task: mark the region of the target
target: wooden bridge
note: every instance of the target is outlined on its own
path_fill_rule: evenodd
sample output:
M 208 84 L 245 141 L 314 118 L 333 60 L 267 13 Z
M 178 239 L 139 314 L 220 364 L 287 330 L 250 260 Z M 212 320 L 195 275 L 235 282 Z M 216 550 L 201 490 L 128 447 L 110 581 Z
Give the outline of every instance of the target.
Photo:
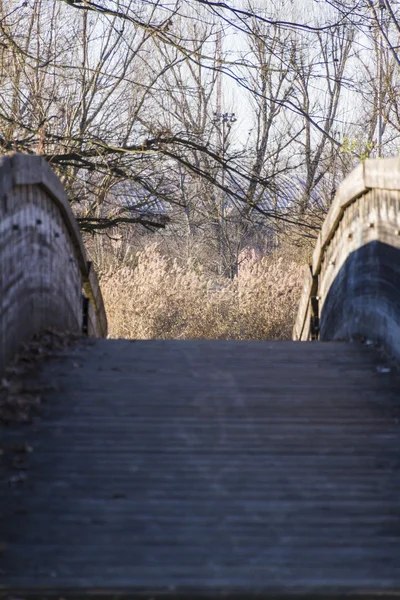
M 106 318 L 95 274 L 87 261 L 79 232 L 60 182 L 40 157 L 5 157 L 0 166 L 0 367 L 2 372 L 22 341 L 45 328 L 89 333 L 44 363 L 43 368 L 24 382 L 30 395 L 41 394 L 44 402 L 29 424 L 8 423 L 3 414 L 0 453 L 0 597 L 12 599 L 151 598 L 324 598 L 400 596 L 400 379 L 395 362 L 400 356 L 400 159 L 364 162 L 340 187 L 321 232 L 305 284 L 294 331 L 294 342 L 156 341 L 106 340 Z M 2 388 L 12 385 L 5 376 Z M 375 340 L 387 353 L 375 348 Z

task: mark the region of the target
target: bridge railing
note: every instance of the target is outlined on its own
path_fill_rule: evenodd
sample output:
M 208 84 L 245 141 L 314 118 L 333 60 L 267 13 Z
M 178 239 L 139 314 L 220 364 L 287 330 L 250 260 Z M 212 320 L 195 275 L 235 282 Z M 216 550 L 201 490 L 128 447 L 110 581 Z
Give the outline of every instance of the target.
M 347 340 L 359 337 L 366 337 L 382 343 L 396 356 L 400 358 L 400 158 L 379 160 L 367 160 L 353 171 L 340 186 L 319 234 L 308 275 L 305 281 L 292 337 L 297 340 L 319 339 L 324 340 L 342 339 Z
M 0 372 L 22 342 L 44 329 L 50 328 L 60 331 L 80 332 L 84 329 L 88 335 L 98 337 L 107 336 L 107 321 L 101 293 L 95 272 L 87 259 L 80 232 L 62 184 L 43 158 L 19 154 L 0 158 Z

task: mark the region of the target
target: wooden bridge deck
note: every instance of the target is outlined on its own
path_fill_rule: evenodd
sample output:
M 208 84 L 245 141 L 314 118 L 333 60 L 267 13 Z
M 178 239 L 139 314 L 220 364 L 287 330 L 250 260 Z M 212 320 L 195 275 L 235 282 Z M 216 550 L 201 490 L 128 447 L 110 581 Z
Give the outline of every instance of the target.
M 31 425 L 11 427 L 2 432 L 6 444 L 26 443 L 32 447 L 25 481 L 10 484 L 9 473 L 3 472 L 0 487 L 0 568 L 0 596 L 78 598 L 87 595 L 132 598 L 275 597 L 304 595 L 318 597 L 348 595 L 373 597 L 388 593 L 400 596 L 400 375 L 382 372 L 377 368 L 382 362 L 373 349 L 359 345 L 334 343 L 163 341 L 140 342 L 101 340 L 80 342 L 46 365 L 37 382 L 49 384 L 42 415 Z

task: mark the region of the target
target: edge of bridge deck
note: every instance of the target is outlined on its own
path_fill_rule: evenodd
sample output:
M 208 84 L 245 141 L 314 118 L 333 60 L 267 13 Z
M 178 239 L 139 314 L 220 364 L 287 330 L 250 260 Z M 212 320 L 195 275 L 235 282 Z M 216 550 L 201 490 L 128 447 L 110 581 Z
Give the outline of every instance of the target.
M 398 600 L 400 596 L 400 590 L 393 592 L 364 590 L 361 588 L 357 591 L 345 591 L 341 594 L 336 591 L 322 593 L 307 589 L 302 591 L 287 592 L 283 593 L 278 589 L 254 591 L 241 591 L 225 589 L 221 590 L 212 589 L 199 592 L 198 587 L 194 588 L 188 587 L 178 591 L 153 588 L 147 588 L 133 592 L 127 589 L 111 588 L 98 591 L 89 587 L 85 589 L 74 589 L 44 588 L 29 592 L 23 589 L 14 588 L 11 593 L 0 589 L 0 598 L 6 600 L 81 600 L 85 598 L 92 600 L 218 600 L 344 600 L 382 600 L 386 598 L 392 598 Z

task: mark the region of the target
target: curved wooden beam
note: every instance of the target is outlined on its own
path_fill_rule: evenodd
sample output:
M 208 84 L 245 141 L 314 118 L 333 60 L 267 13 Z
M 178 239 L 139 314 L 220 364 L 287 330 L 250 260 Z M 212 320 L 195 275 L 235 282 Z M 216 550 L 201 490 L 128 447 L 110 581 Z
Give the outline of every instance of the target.
M 382 160 L 367 160 L 356 168 L 339 188 L 320 232 L 310 268 L 312 286 L 308 283 L 304 287 L 292 338 L 299 340 L 312 339 L 317 329 L 321 340 L 342 339 L 365 337 L 381 342 L 396 356 L 400 357 L 400 157 Z
M 42 157 L 16 154 L 0 158 L 0 371 L 15 352 L 22 341 L 46 328 L 53 328 L 62 331 L 82 331 L 83 313 L 82 290 L 89 300 L 88 335 L 101 337 L 107 335 L 107 321 L 103 302 L 96 275 L 88 262 L 78 225 L 70 207 L 67 197 L 61 182 Z

